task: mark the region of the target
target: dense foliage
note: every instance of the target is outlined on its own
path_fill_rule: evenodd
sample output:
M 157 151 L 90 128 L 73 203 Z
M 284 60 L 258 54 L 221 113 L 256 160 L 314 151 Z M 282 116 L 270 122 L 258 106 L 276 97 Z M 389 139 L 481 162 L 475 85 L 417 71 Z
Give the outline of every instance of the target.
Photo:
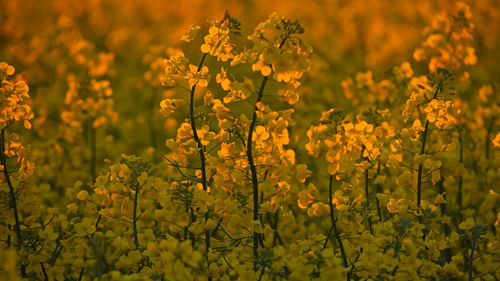
M 151 1 L 92 1 L 71 5 L 49 0 L 29 4 L 13 1 L 5 3 L 1 18 L 0 75 L 0 279 L 5 280 L 488 280 L 500 280 L 500 105 L 498 65 L 491 62 L 500 55 L 495 23 L 487 28 L 484 18 L 500 24 L 500 11 L 494 2 L 466 3 L 422 1 L 416 8 L 403 1 L 354 1 L 350 4 L 314 2 L 285 11 L 301 20 L 273 13 L 252 30 L 227 11 L 218 19 L 184 28 L 183 16 L 204 18 L 223 6 L 244 10 L 245 6 L 220 2 L 203 8 L 199 2 L 173 5 Z M 383 11 L 399 15 L 399 21 L 391 20 Z M 144 12 L 141 17 L 132 16 L 135 10 Z

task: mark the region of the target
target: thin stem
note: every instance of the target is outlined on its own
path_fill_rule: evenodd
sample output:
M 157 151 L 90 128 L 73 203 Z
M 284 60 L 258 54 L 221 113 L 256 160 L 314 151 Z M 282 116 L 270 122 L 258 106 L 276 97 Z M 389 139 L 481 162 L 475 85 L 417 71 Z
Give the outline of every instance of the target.
M 97 231 L 98 227 L 98 226 L 102 218 L 101 214 L 99 214 L 98 213 L 98 217 L 95 224 L 95 230 L 91 235 L 92 238 Z M 85 268 L 82 268 L 79 275 L 78 281 L 81 281 L 83 277 L 84 271 L 85 273 Z M 84 260 L 88 259 L 86 258 L 86 256 Z M 99 211 L 97 212 L 99 213 Z
M 21 234 L 19 218 L 18 210 L 17 205 L 17 200 L 15 194 L 14 188 L 10 179 L 10 175 L 8 172 L 7 163 L 6 165 L 5 148 L 5 136 L 4 129 L 2 129 L 1 132 L 1 145 L 0 149 L 1 149 L 0 157 L 1 164 L 3 167 L 3 171 L 6 182 L 9 188 L 9 193 L 11 197 L 11 202 L 14 214 L 15 222 L 14 228 L 18 242 L 18 244 L 21 240 Z
M 271 215 L 267 218 L 269 218 L 269 222 L 271 226 L 271 227 L 274 231 L 273 240 L 273 244 L 272 242 L 273 247 L 275 247 L 277 242 L 282 246 L 284 245 L 282 239 L 279 234 L 278 231 L 279 213 L 279 208 L 274 214 L 274 220 L 275 218 L 274 224 L 273 224 Z
M 263 266 L 260 273 L 258 281 L 261 281 L 265 271 L 265 267 Z
M 338 242 L 342 257 L 342 266 L 347 269 L 348 265 L 348 264 L 346 255 L 341 237 L 336 224 L 336 220 L 334 214 L 334 207 L 332 202 L 333 200 L 333 175 L 330 175 L 329 180 L 329 200 L 330 216 L 332 225 L 337 242 Z
M 190 237 L 192 244 L 193 249 L 195 247 L 196 237 L 194 233 L 192 232 L 188 233 L 190 234 Z M 196 220 L 196 216 L 195 218 L 194 212 L 192 206 L 191 208 L 190 206 L 189 211 L 191 215 L 191 223 L 194 223 Z M 207 259 L 207 264 L 208 262 L 208 257 Z
M 420 163 L 418 167 L 417 186 L 417 206 L 419 207 L 421 206 L 422 184 L 423 163 Z M 423 134 L 422 137 L 422 144 L 421 146 L 420 155 L 424 155 L 425 153 L 425 148 L 427 137 L 427 136 L 430 132 L 429 131 L 429 121 L 426 117 L 426 121 Z M 433 98 L 435 100 L 439 92 L 440 86 L 438 85 L 436 89 Z M 423 240 L 425 240 L 428 232 L 427 227 L 423 230 Z M 425 224 L 424 218 L 423 215 L 419 217 L 419 223 L 421 224 Z
M 140 187 L 138 183 L 136 184 L 134 201 L 133 214 L 133 225 L 134 237 L 136 249 L 139 249 L 139 244 L 137 226 L 137 215 L 138 197 Z
M 41 262 L 40 263 L 42 272 L 44 276 L 44 279 L 47 281 L 49 281 L 49 278 L 46 271 L 44 264 Z
M 269 76 L 265 76 L 262 82 L 258 95 L 254 109 L 251 123 L 250 124 L 247 143 L 247 158 L 249 163 L 251 174 L 252 179 L 253 195 L 253 221 L 259 221 L 259 198 L 258 177 L 254 161 L 252 152 L 253 134 L 257 118 L 257 104 L 261 101 L 263 92 Z M 258 258 L 258 252 L 257 252 L 259 244 L 259 233 L 254 232 L 253 245 L 253 250 L 255 259 L 257 264 Z
M 9 189 L 10 199 L 12 207 L 14 214 L 15 223 L 14 228 L 15 234 L 16 232 L 17 243 L 20 244 L 22 240 L 22 235 L 20 227 L 19 212 L 18 214 L 17 200 L 12 182 L 11 182 L 6 161 L 6 157 L 5 152 L 6 148 L 5 141 L 5 129 L 1 129 L 0 150 L 1 150 L 0 155 L 0 162 L 3 168 L 4 177 L 6 182 Z M 28 277 L 25 271 L 25 266 L 20 261 L 20 269 L 22 277 L 24 278 Z
M 443 184 L 443 180 L 440 180 L 438 183 L 439 192 L 443 197 L 446 201 L 446 195 L 445 190 Z M 447 247 L 444 251 L 444 255 L 446 260 L 446 263 L 449 263 L 451 260 L 451 249 Z M 448 223 L 444 221 L 444 232 L 446 237 L 449 237 L 450 233 L 450 227 Z M 440 205 L 442 215 L 445 216 L 447 215 L 447 205 L 448 204 L 444 203 Z
M 91 153 L 90 170 L 92 182 L 91 181 L 91 186 L 93 186 L 96 180 L 96 161 L 97 163 L 96 157 L 97 159 L 96 153 L 97 155 L 96 148 L 96 141 L 97 143 L 96 136 L 96 129 L 92 126 L 93 120 L 90 123 L 90 131 Z
M 259 198 L 258 175 L 252 153 L 253 135 L 257 119 L 258 103 L 262 100 L 264 89 L 269 78 L 269 76 L 264 76 L 263 80 L 260 87 L 254 107 L 252 118 L 249 128 L 249 133 L 248 133 L 246 153 L 251 172 L 253 193 L 253 221 L 260 221 L 259 214 Z M 256 265 L 258 261 L 258 245 L 259 247 L 260 234 L 254 231 L 253 240 L 253 251 L 255 259 L 255 263 L 254 270 L 257 270 Z M 280 49 L 285 43 L 288 38 L 287 36 L 284 36 L 280 44 L 278 49 Z
M 370 207 L 369 192 L 369 173 L 368 169 L 369 168 L 365 169 L 365 193 L 367 206 L 368 212 L 370 211 Z M 373 232 L 371 219 L 369 213 L 368 216 L 368 223 L 370 232 L 373 236 Z
M 184 228 L 184 240 L 188 240 L 189 232 L 187 224 Z M 183 202 L 185 203 L 185 211 L 187 215 L 189 212 L 189 206 L 188 201 Z
M 157 159 L 157 153 L 158 155 L 156 148 L 157 147 L 156 143 L 157 135 L 156 131 L 155 122 L 154 122 L 156 110 L 155 109 L 156 101 L 155 96 L 152 92 L 151 95 L 149 99 L 148 108 L 148 128 L 150 141 L 150 145 L 154 148 L 154 151 L 153 158 L 155 162 Z
M 475 230 L 474 233 L 472 244 L 470 257 L 469 264 L 469 281 L 472 281 L 473 279 L 473 266 L 474 252 L 476 247 L 477 241 L 479 237 L 480 232 L 477 230 Z
M 381 221 L 383 220 L 381 212 L 380 203 L 378 198 L 376 195 L 377 209 L 377 213 L 379 217 L 380 222 Z M 380 184 L 376 184 L 376 194 L 381 193 L 381 186 Z M 381 170 L 380 166 L 380 162 L 379 160 L 377 167 L 377 176 L 380 175 Z
M 421 163 L 418 168 L 417 189 L 417 206 L 420 207 L 421 203 L 421 189 L 422 181 L 423 163 Z M 429 132 L 429 128 L 428 130 L 429 124 L 429 120 L 426 120 L 424 131 L 422 137 L 422 143 L 420 152 L 420 156 L 425 154 L 425 150 L 427 135 Z M 438 87 L 437 87 L 434 94 L 433 99 L 435 99 L 436 98 L 440 88 Z
M 485 156 L 487 160 L 489 158 L 490 146 L 490 139 L 491 133 L 493 129 L 494 121 L 495 118 L 493 116 L 492 119 L 491 118 L 490 123 L 487 129 L 487 133 L 485 139 Z
M 460 211 L 462 210 L 463 202 L 462 196 L 463 178 L 462 173 L 460 173 L 458 185 L 458 194 L 457 199 Z M 460 163 L 463 163 L 463 145 L 462 132 L 460 129 L 459 134 L 459 153 Z
M 326 249 L 327 246 L 329 241 L 330 236 L 333 230 L 333 226 L 330 226 L 329 230 L 324 243 L 323 246 L 322 250 L 323 249 Z
M 193 132 L 193 136 L 195 141 L 196 142 L 200 157 L 200 167 L 202 179 L 201 183 L 204 191 L 208 191 L 208 183 L 206 173 L 206 156 L 200 139 L 196 127 L 194 111 L 194 96 L 197 84 L 192 86 L 190 93 L 190 118 L 191 128 Z M 208 229 L 205 233 L 205 244 L 207 252 L 207 268 L 209 265 L 208 255 L 210 247 L 210 232 Z M 205 60 L 207 56 L 207 53 L 204 53 L 200 62 L 198 66 L 198 73 L 202 69 Z M 205 221 L 207 221 L 209 217 L 208 209 L 205 215 Z
M 79 281 L 81 281 L 82 280 L 85 268 L 82 268 L 79 275 L 78 280 Z
M 418 167 L 417 189 L 417 206 L 420 207 L 421 203 L 421 193 L 422 179 L 423 167 L 423 163 L 420 163 Z M 423 155 L 424 153 L 426 141 L 426 136 L 428 132 L 428 128 L 429 122 L 428 119 L 426 122 L 424 131 L 422 139 L 423 139 L 421 149 L 421 153 L 419 154 Z
M 443 184 L 443 180 L 440 180 L 438 183 L 439 192 L 443 197 L 446 201 L 446 193 Z M 447 215 L 447 204 L 445 203 L 441 204 L 440 203 L 441 211 L 442 215 L 445 216 Z M 445 224 L 445 235 L 448 237 L 450 233 L 449 225 L 446 222 Z

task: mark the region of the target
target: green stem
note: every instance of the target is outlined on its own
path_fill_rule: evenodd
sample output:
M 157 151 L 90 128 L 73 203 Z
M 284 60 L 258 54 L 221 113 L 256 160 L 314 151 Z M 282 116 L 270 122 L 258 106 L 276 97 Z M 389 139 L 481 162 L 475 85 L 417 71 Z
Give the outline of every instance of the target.
M 0 164 L 2 165 L 2 169 L 4 174 L 5 180 L 9 189 L 10 199 L 12 206 L 15 221 L 14 230 L 16 234 L 17 242 L 19 245 L 22 241 L 22 233 L 20 227 L 20 222 L 18 208 L 17 204 L 17 200 L 12 182 L 11 183 L 10 176 L 8 170 L 5 152 L 6 148 L 5 141 L 5 129 L 1 129 L 0 150 L 1 150 L 0 155 Z M 20 268 L 21 274 L 23 278 L 28 278 L 25 270 L 25 266 L 20 261 Z
M 420 163 L 418 167 L 417 186 L 417 206 L 419 207 L 421 206 L 422 184 L 423 163 Z M 426 144 L 427 136 L 429 133 L 429 121 L 426 117 L 426 121 L 423 134 L 422 137 L 422 143 L 420 152 L 420 156 L 425 154 L 425 148 Z M 436 99 L 437 95 L 439 92 L 440 86 L 438 85 L 436 89 L 434 94 L 433 99 Z M 427 227 L 423 230 L 423 240 L 425 240 L 428 232 Z M 425 225 L 425 223 L 423 215 L 419 216 L 419 223 Z
M 152 92 L 151 95 L 149 99 L 148 108 L 148 128 L 150 141 L 150 145 L 154 148 L 153 159 L 154 163 L 155 161 L 156 163 L 158 154 L 156 141 L 157 139 L 157 133 L 155 125 L 155 119 L 156 107 L 155 109 L 156 101 L 155 96 Z
M 265 267 L 263 266 L 260 273 L 258 281 L 261 281 L 265 271 Z
M 247 140 L 247 149 L 246 147 L 247 158 L 250 168 L 252 181 L 253 203 L 253 220 L 260 222 L 259 211 L 259 197 L 258 176 L 252 153 L 253 135 L 257 119 L 258 103 L 262 100 L 264 89 L 269 78 L 269 76 L 264 76 L 263 80 L 260 87 L 254 107 Z M 257 270 L 256 266 L 258 262 L 258 250 L 260 237 L 260 233 L 254 232 L 253 237 L 253 251 L 255 259 L 255 264 L 254 269 Z M 284 36 L 278 48 L 280 50 L 288 38 L 288 36 Z
M 15 222 L 14 228 L 18 242 L 18 244 L 21 240 L 21 236 L 20 223 L 17 205 L 17 200 L 15 194 L 14 188 L 10 179 L 10 175 L 8 172 L 8 170 L 6 162 L 5 149 L 6 151 L 5 142 L 5 133 L 3 128 L 1 131 L 1 145 L 0 150 L 1 148 L 0 158 L 1 164 L 3 167 L 3 171 L 6 182 L 9 188 L 9 193 L 11 197 L 11 202 L 14 214 Z
M 44 265 L 41 261 L 40 264 L 42 272 L 43 275 L 45 280 L 48 281 L 49 281 L 49 278 L 46 271 L 46 270 Z
M 376 196 L 377 209 L 377 213 L 379 217 L 380 222 L 381 221 L 383 220 L 381 210 L 380 203 L 378 197 Z M 380 184 L 376 184 L 376 192 L 377 194 L 382 192 L 381 186 Z M 381 170 L 380 166 L 380 162 L 379 160 L 377 167 L 377 175 L 380 175 Z
M 137 214 L 138 198 L 139 190 L 140 188 L 138 182 L 135 189 L 134 203 L 133 212 L 133 224 L 134 238 L 136 249 L 139 249 L 139 244 L 137 226 Z
M 259 214 L 259 196 L 258 177 L 253 157 L 252 147 L 253 139 L 253 135 L 257 118 L 257 111 L 258 109 L 257 104 L 262 100 L 264 89 L 268 79 L 268 76 L 265 76 L 263 80 L 260 88 L 258 94 L 255 106 L 253 112 L 252 119 L 249 128 L 247 143 L 247 150 L 246 148 L 247 157 L 250 168 L 252 180 L 253 196 L 253 221 L 260 221 Z M 253 237 L 253 249 L 255 260 L 256 258 L 256 264 L 258 260 L 259 234 L 260 233 L 254 232 Z
M 273 225 L 271 216 L 270 218 L 269 216 L 269 222 L 271 226 L 274 231 L 273 242 L 273 247 L 275 247 L 277 242 L 282 246 L 284 245 L 283 241 L 281 237 L 278 232 L 279 213 L 279 209 L 275 212 L 274 216 L 275 222 L 274 220 L 274 225 Z
M 446 195 L 445 190 L 443 184 L 443 180 L 440 180 L 438 183 L 439 192 L 443 197 L 446 201 Z M 451 249 L 447 247 L 444 251 L 444 256 L 446 260 L 446 264 L 447 263 L 451 262 Z M 444 222 L 444 232 L 446 237 L 449 237 L 451 229 L 450 228 L 449 224 L 446 222 Z M 444 204 L 440 204 L 441 210 L 441 212 L 443 216 L 447 216 L 447 203 L 442 203 Z
M 486 159 L 489 159 L 490 149 L 490 141 L 491 133 L 493 129 L 494 121 L 495 118 L 493 116 L 492 119 L 491 118 L 490 123 L 487 129 L 487 133 L 485 139 L 485 155 Z
M 81 281 L 82 280 L 85 268 L 82 268 L 79 275 L 78 280 L 79 281 Z
M 92 238 L 97 231 L 98 227 L 98 226 L 102 218 L 101 214 L 99 214 L 95 224 L 95 230 L 91 235 Z M 79 281 L 81 281 L 83 277 L 84 271 L 85 273 L 85 268 L 82 268 L 79 275 L 78 280 Z M 87 260 L 86 256 L 84 259 L 85 260 Z
M 334 225 L 330 226 L 329 230 L 323 245 L 323 249 L 322 247 L 323 250 L 326 249 L 327 245 L 328 245 L 329 239 L 333 230 L 333 226 Z
M 469 281 L 472 281 L 473 279 L 473 266 L 474 252 L 476 247 L 477 241 L 479 237 L 480 232 L 477 229 L 474 233 L 472 244 L 470 257 L 469 264 Z
M 463 178 L 462 173 L 460 173 L 458 185 L 458 193 L 457 198 L 459 209 L 459 211 L 461 211 L 463 206 L 462 187 L 463 187 Z M 459 153 L 460 163 L 463 163 L 463 145 L 462 132 L 460 129 L 459 134 Z
M 91 186 L 93 186 L 96 180 L 96 166 L 97 158 L 96 153 L 97 155 L 97 150 L 96 145 L 97 147 L 96 141 L 97 143 L 96 136 L 96 129 L 92 126 L 93 122 L 93 118 L 90 123 L 90 137 L 91 153 L 90 170 L 92 182 L 91 181 Z
M 333 200 L 333 175 L 330 175 L 329 180 L 329 200 L 330 216 L 332 225 L 337 242 L 338 242 L 342 257 L 342 266 L 347 269 L 348 265 L 347 259 L 342 240 L 340 236 L 340 234 L 336 224 L 336 220 L 334 214 L 334 207 L 332 202 Z
M 194 97 L 197 84 L 192 86 L 190 93 L 190 120 L 191 128 L 193 132 L 193 136 L 195 141 L 196 142 L 200 157 L 200 168 L 202 179 L 202 186 L 204 191 L 208 191 L 208 183 L 206 173 L 206 156 L 204 151 L 203 146 L 199 137 L 196 126 L 194 112 Z M 205 233 L 205 243 L 207 254 L 207 266 L 209 266 L 208 254 L 210 247 L 210 232 L 208 229 Z M 200 62 L 198 66 L 198 73 L 202 69 L 205 60 L 207 56 L 207 53 L 204 53 Z M 209 216 L 208 209 L 205 215 L 205 220 L 208 220 Z
M 421 203 L 421 196 L 422 190 L 421 192 L 422 180 L 423 164 L 421 163 L 418 168 L 417 189 L 417 206 L 420 207 Z M 429 122 L 427 119 L 426 121 L 422 138 L 422 143 L 420 152 L 420 156 L 425 154 L 425 149 L 427 136 L 429 133 L 428 126 L 429 128 Z M 437 87 L 434 94 L 433 99 L 437 98 L 436 97 L 439 92 L 439 87 Z
M 372 222 L 371 221 L 370 214 L 370 209 L 369 190 L 369 173 L 368 169 L 369 168 L 365 169 L 365 192 L 367 207 L 369 213 L 368 214 L 368 219 L 367 217 L 370 232 L 373 236 Z

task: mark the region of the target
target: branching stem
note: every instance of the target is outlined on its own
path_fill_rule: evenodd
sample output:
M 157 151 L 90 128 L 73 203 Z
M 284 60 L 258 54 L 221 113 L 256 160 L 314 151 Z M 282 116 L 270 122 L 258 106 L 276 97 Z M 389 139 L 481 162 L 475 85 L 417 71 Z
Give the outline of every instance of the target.
M 5 129 L 1 129 L 0 150 L 0 164 L 2 165 L 2 169 L 4 174 L 5 180 L 9 189 L 10 198 L 11 204 L 14 214 L 15 223 L 14 228 L 15 234 L 16 232 L 17 243 L 20 244 L 22 240 L 22 235 L 20 227 L 19 213 L 18 211 L 17 200 L 13 185 L 10 179 L 10 175 L 8 170 L 5 152 L 6 148 L 5 139 Z M 20 270 L 23 278 L 28 278 L 25 270 L 25 266 L 21 263 Z

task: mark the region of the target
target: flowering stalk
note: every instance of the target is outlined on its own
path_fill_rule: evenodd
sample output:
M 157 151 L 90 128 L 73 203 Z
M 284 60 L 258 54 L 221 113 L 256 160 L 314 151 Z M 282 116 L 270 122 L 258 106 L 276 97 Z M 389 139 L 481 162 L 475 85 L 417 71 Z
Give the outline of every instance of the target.
M 421 203 L 421 189 L 422 181 L 423 163 L 420 163 L 418 168 L 417 189 L 417 206 L 420 207 Z M 426 120 L 426 121 L 422 137 L 422 143 L 420 152 L 420 156 L 425 154 L 425 148 L 427 136 L 428 132 L 429 133 L 428 129 L 429 125 L 429 120 Z M 438 85 L 434 93 L 433 99 L 436 99 L 440 89 L 440 86 Z
M 259 90 L 255 104 L 252 117 L 251 123 L 250 123 L 246 149 L 248 162 L 250 167 L 252 181 L 253 193 L 253 221 L 260 221 L 259 212 L 259 194 L 258 177 L 253 157 L 252 147 L 253 141 L 253 135 L 257 118 L 258 105 L 261 101 L 263 96 L 264 89 L 269 78 L 269 75 L 264 77 Z M 260 234 L 254 231 L 253 238 L 253 250 L 255 259 L 257 264 L 258 258 L 258 252 L 259 240 L 261 239 Z M 280 50 L 287 40 L 289 35 L 285 34 L 278 48 Z
M 336 224 L 336 220 L 334 214 L 334 207 L 332 202 L 333 200 L 333 175 L 330 175 L 329 180 L 329 202 L 330 216 L 333 230 L 339 246 L 341 252 L 342 258 L 342 266 L 347 269 L 348 265 L 346 255 L 341 237 Z
M 445 201 L 446 199 L 446 193 L 443 184 L 443 180 L 440 180 L 438 183 L 439 192 L 443 198 Z M 449 263 L 451 260 L 451 249 L 447 247 L 444 251 L 444 255 L 446 260 L 446 263 Z M 441 205 L 440 203 L 441 211 L 441 212 L 443 216 L 447 216 L 448 211 L 447 210 L 447 203 L 442 203 Z M 449 225 L 445 220 L 444 225 L 444 232 L 446 237 L 448 238 L 450 234 L 450 227 Z
M 133 217 L 133 223 L 134 239 L 136 248 L 139 249 L 139 244 L 137 226 L 137 215 L 138 197 L 140 187 L 139 183 L 136 183 L 135 194 L 134 198 Z
M 364 170 L 365 190 L 365 194 L 368 213 L 369 216 L 370 208 L 369 189 L 369 167 L 368 167 Z M 373 236 L 373 232 L 371 219 L 368 215 L 367 221 L 368 219 L 368 224 L 370 232 Z M 368 161 L 368 157 L 363 157 L 363 154 L 365 150 L 366 149 L 364 145 L 363 146 L 361 152 L 361 157 L 365 158 L 363 159 L 367 161 Z
M 193 134 L 194 140 L 195 140 L 200 157 L 200 168 L 202 179 L 201 183 L 204 191 L 208 191 L 208 185 L 206 173 L 206 158 L 202 143 L 199 137 L 196 127 L 194 112 L 194 96 L 197 84 L 194 84 L 191 89 L 190 94 L 190 104 L 189 108 L 190 112 L 190 123 Z M 210 230 L 205 231 L 205 244 L 207 252 L 207 265 L 208 263 L 208 254 L 210 246 Z M 207 56 L 207 53 L 204 53 L 200 62 L 197 69 L 198 73 L 202 69 L 205 60 Z M 209 216 L 208 209 L 205 215 L 205 220 L 208 220 Z
M 148 114 L 147 118 L 149 135 L 150 141 L 150 146 L 156 148 L 157 146 L 157 131 L 155 125 L 155 119 L 154 121 L 156 110 L 155 112 L 156 106 L 157 101 L 156 103 L 155 95 L 151 94 L 148 104 Z M 158 153 L 156 149 L 155 150 L 153 155 L 153 159 L 156 163 L 157 159 Z
M 368 169 L 369 168 L 365 169 L 365 192 L 367 207 L 368 211 L 370 211 L 370 207 L 369 192 L 369 173 Z M 373 234 L 373 231 L 371 219 L 372 218 L 368 217 L 368 222 L 370 233 Z
M 19 212 L 18 214 L 17 199 L 15 193 L 14 188 L 10 179 L 10 175 L 8 171 L 6 160 L 5 149 L 5 129 L 1 130 L 0 148 L 1 152 L 0 153 L 0 164 L 2 165 L 2 169 L 4 174 L 5 180 L 9 188 L 10 200 L 14 214 L 15 223 L 14 228 L 15 234 L 16 232 L 17 243 L 20 244 L 22 240 L 22 235 L 20 227 Z M 22 278 L 28 278 L 25 270 L 25 266 L 21 263 L 20 269 Z
M 379 217 L 379 220 L 382 221 L 382 216 L 381 212 L 380 203 L 378 197 L 376 196 L 377 209 L 377 213 Z M 382 190 L 381 185 L 377 183 L 376 186 L 376 192 L 377 194 L 382 192 Z M 379 160 L 377 167 L 377 175 L 380 175 L 381 168 L 380 167 L 380 162 Z
M 480 233 L 479 229 L 476 227 L 474 227 L 473 232 L 473 239 L 471 248 L 471 252 L 469 262 L 469 281 L 472 281 L 473 279 L 473 265 L 474 253 L 476 246 L 478 238 L 479 240 Z
M 101 221 L 102 217 L 98 210 L 99 215 L 94 226 L 95 229 L 94 232 L 90 235 L 91 236 L 86 238 L 90 241 L 90 238 L 93 238 L 95 234 L 97 231 L 99 224 Z M 79 276 L 77 280 L 80 281 L 83 279 L 83 276 L 85 272 L 85 267 L 83 267 L 80 271 Z M 88 257 L 83 258 L 86 260 L 87 258 Z M 99 206 L 98 209 L 99 211 Z
M 91 119 L 90 124 L 90 134 L 91 154 L 90 168 L 92 183 L 91 181 L 91 185 L 92 187 L 96 180 L 96 169 L 97 155 L 96 157 L 97 151 L 97 147 L 96 149 L 97 144 L 96 133 L 96 129 L 91 125 L 95 122 L 93 121 L 95 120 Z
M 257 104 L 262 100 L 263 92 L 269 76 L 265 76 L 262 82 L 258 95 L 253 113 L 252 120 L 249 129 L 247 144 L 247 156 L 251 172 L 253 192 L 253 221 L 259 221 L 259 200 L 258 196 L 259 192 L 258 181 L 257 173 L 253 157 L 252 150 L 252 142 L 253 134 L 257 117 Z M 254 232 L 253 237 L 253 251 L 257 262 L 258 259 L 258 251 L 257 253 L 260 237 L 258 232 Z
M 458 193 L 457 198 L 459 209 L 459 211 L 462 210 L 463 202 L 462 196 L 463 178 L 462 174 L 460 174 L 458 182 Z M 460 162 L 462 165 L 463 161 L 463 145 L 462 132 L 463 131 L 459 130 L 459 156 Z
M 490 121 L 489 125 L 487 128 L 487 132 L 485 140 L 485 155 L 486 159 L 489 159 L 490 149 L 491 136 L 491 132 L 492 132 L 495 119 L 493 116 Z

